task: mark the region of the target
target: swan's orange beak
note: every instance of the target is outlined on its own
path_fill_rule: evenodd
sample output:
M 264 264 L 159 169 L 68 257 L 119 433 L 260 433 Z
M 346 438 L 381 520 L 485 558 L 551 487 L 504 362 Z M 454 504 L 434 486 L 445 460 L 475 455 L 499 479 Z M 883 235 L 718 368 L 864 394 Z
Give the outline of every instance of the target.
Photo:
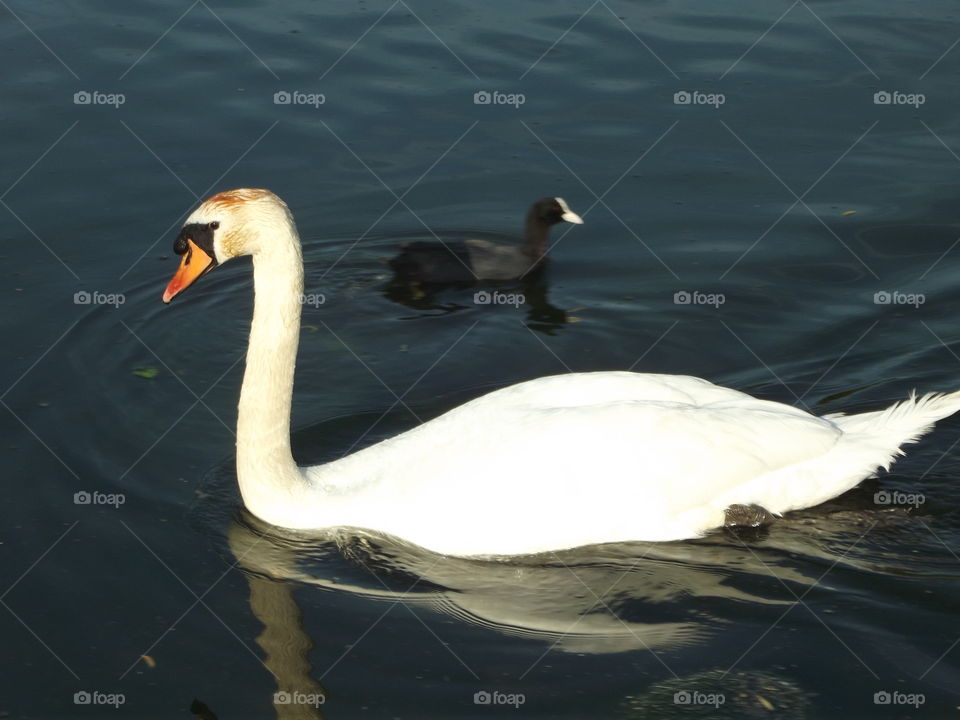
M 215 259 L 211 257 L 191 239 L 187 239 L 187 251 L 182 255 L 181 264 L 163 293 L 163 303 L 169 303 L 172 298 L 179 294 L 207 272 L 213 269 L 217 264 Z

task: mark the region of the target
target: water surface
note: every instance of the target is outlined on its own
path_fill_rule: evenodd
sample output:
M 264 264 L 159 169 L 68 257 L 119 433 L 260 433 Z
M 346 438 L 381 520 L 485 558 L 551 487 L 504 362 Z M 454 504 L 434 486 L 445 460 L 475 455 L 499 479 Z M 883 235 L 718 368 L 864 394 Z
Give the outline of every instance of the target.
M 325 299 L 305 312 L 293 414 L 297 459 L 318 462 L 403 429 L 493 388 L 546 374 L 611 369 L 687 373 L 820 413 L 872 409 L 920 391 L 960 388 L 956 335 L 956 223 L 958 23 L 954 5 L 945 2 L 671 3 L 313 3 L 9 2 L 0 11 L 4 155 L 0 180 L 4 329 L 10 341 L 2 362 L 5 489 L 0 535 L 3 665 L 0 712 L 16 718 L 189 716 L 195 698 L 220 717 L 483 717 L 513 713 L 542 718 L 743 717 L 795 717 L 953 716 L 958 702 L 958 420 L 945 420 L 893 469 L 830 503 L 790 516 L 759 536 L 718 534 L 688 543 L 616 545 L 504 563 L 450 560 L 376 536 L 293 538 L 241 513 L 232 475 L 233 427 L 251 306 L 249 261 L 221 268 L 169 308 L 159 297 L 176 264 L 170 245 L 183 218 L 206 194 L 237 186 L 270 187 L 292 206 L 304 240 L 308 290 Z M 499 288 L 529 297 L 521 307 L 476 305 L 471 287 L 410 299 L 392 294 L 385 260 L 408 239 L 470 235 L 516 239 L 528 204 L 545 195 L 561 195 L 587 223 L 556 228 L 549 274 L 536 285 Z M 76 692 L 124 695 L 120 709 L 75 705 Z M 325 697 L 322 707 L 272 705 L 278 690 Z M 520 709 L 474 704 L 478 691 L 525 699 Z M 122 506 L 75 504 L 81 491 L 123 496 Z M 477 92 L 523 95 L 522 105 L 475 104 Z M 878 505 L 884 491 L 924 496 L 920 505 Z M 276 104 L 283 92 L 325 96 L 323 104 Z M 724 298 L 712 304 L 675 303 L 678 292 Z M 887 692 L 923 705 L 877 706 Z M 724 695 L 720 708 L 674 700 Z

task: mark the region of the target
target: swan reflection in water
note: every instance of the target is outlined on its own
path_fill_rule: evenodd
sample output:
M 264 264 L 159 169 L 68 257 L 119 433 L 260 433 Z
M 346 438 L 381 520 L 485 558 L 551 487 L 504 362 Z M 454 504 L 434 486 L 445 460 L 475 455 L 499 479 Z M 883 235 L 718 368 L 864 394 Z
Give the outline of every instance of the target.
M 859 513 L 836 513 L 834 518 L 797 515 L 793 520 L 781 521 L 774 536 L 744 538 L 726 531 L 692 542 L 613 544 L 506 560 L 475 560 L 438 555 L 387 536 L 347 529 L 307 535 L 270 526 L 241 509 L 228 525 L 228 548 L 249 582 L 251 610 L 265 628 L 256 640 L 265 654 L 264 666 L 276 677 L 276 692 L 283 698 L 322 698 L 321 702 L 275 702 L 276 716 L 282 720 L 321 718 L 333 709 L 324 705 L 327 691 L 315 677 L 308 656 L 315 644 L 305 631 L 302 613 L 292 593 L 299 585 L 427 609 L 506 635 L 524 637 L 542 642 L 544 650 L 583 654 L 604 654 L 640 651 L 660 653 L 709 644 L 729 625 L 733 605 L 768 606 L 778 614 L 820 581 L 822 570 L 837 561 L 837 543 L 848 542 L 874 521 Z M 782 677 L 712 672 L 725 688 L 781 685 L 780 701 L 803 705 L 805 694 Z M 623 718 L 631 718 L 666 690 L 655 683 L 642 695 L 625 699 Z M 701 673 L 685 678 L 665 678 L 670 687 L 682 688 L 685 681 L 703 684 L 710 675 Z M 804 554 L 809 572 L 798 570 L 794 553 Z

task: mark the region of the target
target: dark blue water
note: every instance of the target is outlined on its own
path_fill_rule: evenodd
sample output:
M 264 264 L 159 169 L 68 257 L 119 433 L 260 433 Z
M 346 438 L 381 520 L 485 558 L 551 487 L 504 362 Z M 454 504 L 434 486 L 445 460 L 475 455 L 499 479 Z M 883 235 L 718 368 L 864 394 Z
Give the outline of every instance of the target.
M 451 560 L 372 536 L 306 541 L 263 526 L 241 512 L 232 474 L 233 427 L 251 306 L 248 262 L 218 270 L 170 308 L 159 297 L 176 264 L 170 243 L 185 215 L 214 190 L 268 186 L 291 205 L 304 240 L 308 290 L 326 299 L 305 313 L 294 406 L 297 459 L 317 462 L 413 425 L 396 396 L 426 418 L 493 388 L 550 373 L 610 369 L 687 373 L 821 413 L 872 409 L 920 391 L 959 388 L 956 177 L 960 167 L 958 14 L 953 3 L 779 2 L 339 3 L 8 1 L 0 8 L 2 327 L 9 347 L 1 362 L 4 502 L 0 504 L 0 717 L 440 718 L 459 717 L 953 717 L 959 704 L 960 498 L 960 419 L 946 420 L 888 473 L 823 506 L 791 515 L 758 536 L 718 534 L 695 542 L 591 548 L 506 564 Z M 410 237 L 517 237 L 527 205 L 543 195 L 562 195 L 587 223 L 556 228 L 549 274 L 535 285 L 500 288 L 527 294 L 521 307 L 475 305 L 471 287 L 425 296 L 396 294 L 383 261 Z M 915 497 L 914 504 L 877 504 L 895 491 Z

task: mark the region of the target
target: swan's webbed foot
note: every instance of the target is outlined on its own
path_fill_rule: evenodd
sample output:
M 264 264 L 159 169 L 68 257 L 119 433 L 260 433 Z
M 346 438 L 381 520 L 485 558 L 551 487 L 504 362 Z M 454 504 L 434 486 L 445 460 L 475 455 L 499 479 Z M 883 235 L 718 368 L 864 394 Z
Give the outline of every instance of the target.
M 751 527 L 755 528 L 771 524 L 775 519 L 774 515 L 765 508 L 755 504 L 735 504 L 730 506 L 725 510 L 724 527 Z

